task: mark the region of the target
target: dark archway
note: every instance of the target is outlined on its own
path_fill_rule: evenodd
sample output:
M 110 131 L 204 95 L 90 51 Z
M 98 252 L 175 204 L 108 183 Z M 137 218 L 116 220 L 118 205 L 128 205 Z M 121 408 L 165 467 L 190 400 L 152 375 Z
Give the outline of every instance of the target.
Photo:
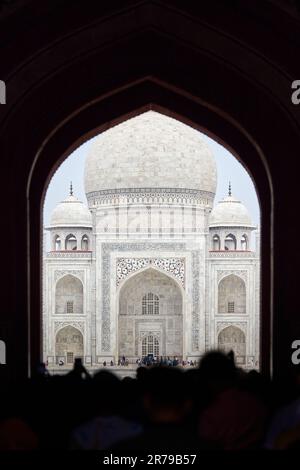
M 3 335 L 7 343 L 8 376 L 21 377 L 27 374 L 28 364 L 35 365 L 41 354 L 41 276 L 41 216 L 44 191 L 53 171 L 70 152 L 90 136 L 146 109 L 155 109 L 170 115 L 207 133 L 235 154 L 251 173 L 260 200 L 262 220 L 262 243 L 261 350 L 263 371 L 268 375 L 271 362 L 277 375 L 290 365 L 290 344 L 300 333 L 297 310 L 296 266 L 298 253 L 294 255 L 295 267 L 280 250 L 296 235 L 297 226 L 285 227 L 282 221 L 292 219 L 293 188 L 297 187 L 296 155 L 300 146 L 300 115 L 290 100 L 290 86 L 297 73 L 295 57 L 299 56 L 300 45 L 292 41 L 298 30 L 297 20 L 270 4 L 262 12 L 263 22 L 256 21 L 259 2 L 246 3 L 238 8 L 230 3 L 231 15 L 216 15 L 214 1 L 198 7 L 175 2 L 128 2 L 126 8 L 113 1 L 107 6 L 95 5 L 87 12 L 81 0 L 68 7 L 68 25 L 62 22 L 40 31 L 40 27 L 58 7 L 56 2 L 45 1 L 42 9 L 35 1 L 36 9 L 33 22 L 25 23 L 30 11 L 15 12 L 0 31 L 3 47 L 3 77 L 7 84 L 7 106 L 1 108 L 0 123 L 0 146 L 3 172 L 1 187 L 10 205 L 7 209 L 8 232 L 14 250 L 3 254 L 3 289 L 6 295 L 3 301 Z M 8 40 L 12 26 L 21 30 L 17 43 Z M 273 29 L 281 33 L 270 37 L 267 32 Z M 11 215 L 18 214 L 17 226 Z M 284 172 L 281 163 L 283 154 L 285 159 Z M 101 71 L 98 64 L 106 64 Z M 279 20 L 285 14 L 285 22 Z

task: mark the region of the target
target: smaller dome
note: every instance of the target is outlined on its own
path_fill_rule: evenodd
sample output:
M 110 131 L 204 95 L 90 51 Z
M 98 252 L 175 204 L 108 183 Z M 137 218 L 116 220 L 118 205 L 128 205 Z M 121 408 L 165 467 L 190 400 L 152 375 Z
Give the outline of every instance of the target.
M 85 204 L 79 200 L 71 193 L 66 199 L 58 204 L 53 211 L 51 216 L 50 227 L 92 227 L 92 218 L 91 214 L 89 210 Z
M 251 218 L 245 206 L 238 200 L 234 196 L 229 195 L 219 202 L 213 209 L 210 215 L 209 224 L 210 227 L 219 227 L 223 226 L 230 227 L 241 227 L 256 228 L 252 223 Z

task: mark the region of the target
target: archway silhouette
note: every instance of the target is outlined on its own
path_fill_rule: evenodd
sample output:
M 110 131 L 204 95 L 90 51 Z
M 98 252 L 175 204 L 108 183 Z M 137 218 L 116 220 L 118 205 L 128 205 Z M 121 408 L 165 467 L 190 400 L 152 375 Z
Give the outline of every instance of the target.
M 289 41 L 290 28 L 273 40 L 272 48 L 259 31 L 254 36 L 247 9 L 240 7 L 229 27 L 222 15 L 215 16 L 208 3 L 200 8 L 182 5 L 179 9 L 167 5 L 143 3 L 105 12 L 105 25 L 112 35 L 105 36 L 102 26 L 104 15 L 99 6 L 91 8 L 83 18 L 75 14 L 72 6 L 67 14 L 73 21 L 57 29 L 44 31 L 39 51 L 34 40 L 24 42 L 24 59 L 9 69 L 10 59 L 5 65 L 10 87 L 16 91 L 13 101 L 6 105 L 0 139 L 3 144 L 7 168 L 18 169 L 10 172 L 3 186 L 19 219 L 24 235 L 16 244 L 16 230 L 11 229 L 11 240 L 15 248 L 13 253 L 4 253 L 5 264 L 11 270 L 2 287 L 10 293 L 2 308 L 9 313 L 7 321 L 19 326 L 9 334 L 8 350 L 13 351 L 10 369 L 26 376 L 29 362 L 32 369 L 41 356 L 41 248 L 40 244 L 42 201 L 46 186 L 59 163 L 79 145 L 92 135 L 146 109 L 160 110 L 205 132 L 235 154 L 250 172 L 261 204 L 262 226 L 261 251 L 261 274 L 262 286 L 261 305 L 262 319 L 261 338 L 262 370 L 269 374 L 272 357 L 277 371 L 282 370 L 290 363 L 290 344 L 299 330 L 296 318 L 296 278 L 293 267 L 277 249 L 279 245 L 288 246 L 288 236 L 281 223 L 290 217 L 292 189 L 297 187 L 296 174 L 291 170 L 280 205 L 274 206 L 273 187 L 279 187 L 282 176 L 280 161 L 286 152 L 286 141 L 293 150 L 285 159 L 285 165 L 294 169 L 295 151 L 300 145 L 299 119 L 295 107 L 290 106 L 289 93 L 294 68 L 292 55 L 282 58 L 281 40 Z M 45 3 L 34 19 L 41 25 L 50 2 Z M 268 22 L 271 28 L 278 18 L 276 8 L 270 6 L 272 14 Z M 284 321 L 283 310 L 293 313 L 293 320 Z M 106 63 L 105 72 L 99 76 L 99 63 Z M 273 238 L 275 243 L 275 269 L 273 269 Z M 18 260 L 18 277 L 12 270 Z M 10 191 L 17 186 L 19 190 L 17 195 Z M 282 267 L 287 275 L 281 279 Z M 273 222 L 274 210 L 278 226 Z M 25 20 L 19 16 L 20 25 Z M 87 40 L 93 34 L 93 42 Z M 17 129 L 19 138 L 14 138 Z M 10 49 L 9 58 L 14 57 Z
M 148 107 L 147 108 L 147 109 L 151 109 L 156 108 L 152 105 Z M 162 110 L 160 107 L 158 110 L 160 112 L 164 111 L 166 114 L 166 110 Z M 143 112 L 145 111 L 145 108 L 142 108 L 142 109 L 138 111 Z M 178 119 L 178 116 L 172 116 L 175 117 Z M 95 130 L 96 134 L 98 132 L 98 128 L 96 132 Z M 128 117 L 129 116 L 126 116 L 126 120 Z M 120 121 L 115 121 L 118 122 Z M 66 155 L 65 156 L 66 158 Z

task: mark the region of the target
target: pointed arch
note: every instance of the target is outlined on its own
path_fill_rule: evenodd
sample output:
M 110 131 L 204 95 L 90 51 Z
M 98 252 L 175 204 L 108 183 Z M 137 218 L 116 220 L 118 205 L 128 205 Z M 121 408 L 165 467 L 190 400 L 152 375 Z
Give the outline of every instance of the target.
M 58 314 L 83 314 L 83 285 L 81 281 L 76 277 L 70 274 L 67 274 L 59 279 L 56 284 L 55 291 L 55 312 Z
M 73 250 L 77 250 L 77 239 L 75 235 L 73 234 L 68 234 L 65 240 L 65 250 L 69 251 Z
M 59 235 L 55 235 L 54 238 L 53 243 L 53 247 L 55 251 L 61 251 L 62 247 L 62 243 L 61 238 Z
M 239 313 L 237 314 L 246 313 L 246 285 L 244 280 L 240 277 L 234 274 L 230 274 L 230 275 L 223 277 L 219 283 L 218 288 L 218 313 L 226 313 L 232 314 Z
M 86 234 L 84 234 L 81 239 L 81 250 L 84 251 L 89 251 L 90 247 L 90 243 L 89 238 Z
M 245 234 L 243 234 L 241 238 L 241 250 L 246 251 L 249 249 L 249 239 L 247 235 Z
M 237 363 L 245 363 L 246 349 L 246 337 L 244 332 L 238 327 L 234 325 L 230 325 L 221 330 L 218 336 L 218 348 L 226 352 L 232 351 L 234 352 Z
M 219 251 L 221 246 L 221 243 L 220 238 L 218 234 L 214 234 L 216 235 L 213 235 L 212 242 L 212 249 L 215 251 Z
M 237 240 L 235 236 L 231 233 L 230 233 L 226 235 L 225 238 L 224 244 L 225 250 L 232 251 L 236 250 L 237 248 Z
M 55 354 L 57 363 L 62 358 L 65 364 L 72 364 L 77 357 L 83 357 L 84 353 L 84 344 L 83 337 L 82 333 L 78 329 L 71 325 L 67 325 L 57 331 L 55 339 Z

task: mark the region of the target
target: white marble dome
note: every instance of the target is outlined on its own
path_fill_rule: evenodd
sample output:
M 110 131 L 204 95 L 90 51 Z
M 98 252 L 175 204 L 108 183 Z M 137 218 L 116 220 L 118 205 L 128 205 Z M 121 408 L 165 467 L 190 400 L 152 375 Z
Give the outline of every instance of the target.
M 85 190 L 88 195 L 95 192 L 106 190 L 145 188 L 176 188 L 206 191 L 215 194 L 217 177 L 216 164 L 212 152 L 197 130 L 174 119 L 153 111 L 149 111 L 128 120 L 102 133 L 94 139 L 87 157 L 85 168 Z
M 255 228 L 252 223 L 251 218 L 246 207 L 237 199 L 233 196 L 229 195 L 215 205 L 210 215 L 209 224 L 210 227 L 218 227 L 227 226 L 238 227 L 238 226 Z
M 86 205 L 75 197 L 74 195 L 69 195 L 66 199 L 58 204 L 53 211 L 51 216 L 50 223 L 50 227 L 92 227 L 92 217 L 90 212 Z

